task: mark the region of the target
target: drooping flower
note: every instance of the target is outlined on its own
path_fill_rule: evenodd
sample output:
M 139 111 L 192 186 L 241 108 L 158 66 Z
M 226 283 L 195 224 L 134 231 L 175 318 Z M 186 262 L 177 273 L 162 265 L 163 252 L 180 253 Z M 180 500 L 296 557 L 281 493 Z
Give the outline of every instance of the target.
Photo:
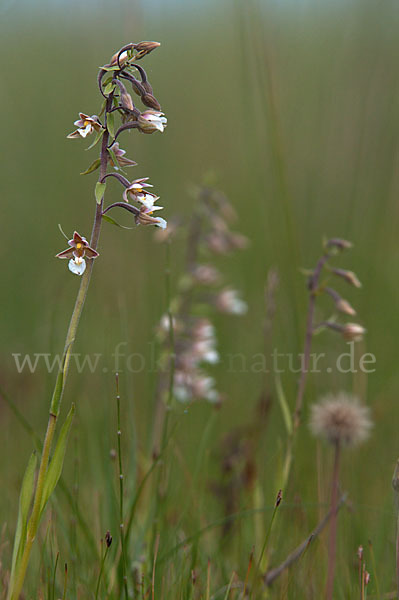
M 214 327 L 208 319 L 203 318 L 198 320 L 194 325 L 190 333 L 190 338 L 191 342 L 190 351 L 196 363 L 200 363 L 203 362 L 211 364 L 216 364 L 219 360 L 219 354 L 216 349 L 216 339 Z
M 99 119 L 96 115 L 89 116 L 83 113 L 79 113 L 80 118 L 76 121 L 74 123 L 78 128 L 66 137 L 70 139 L 75 139 L 80 137 L 85 138 L 89 135 L 94 131 L 98 132 L 103 127 Z
M 195 282 L 201 285 L 211 286 L 217 284 L 221 281 L 221 274 L 216 268 L 211 265 L 205 264 L 199 264 L 192 270 L 192 276 Z
M 95 258 L 99 255 L 97 251 L 91 248 L 85 237 L 81 236 L 78 232 L 75 231 L 72 239 L 68 241 L 69 248 L 57 254 L 56 257 L 63 259 L 70 259 L 68 265 L 70 271 L 78 275 L 83 275 L 86 268 L 86 263 L 83 257 L 91 258 Z
M 143 133 L 150 134 L 156 131 L 163 132 L 167 124 L 167 119 L 162 112 L 153 110 L 147 110 L 140 114 L 137 119 L 138 124 L 139 128 Z
M 155 225 L 161 229 L 165 230 L 167 227 L 167 221 L 161 217 L 157 217 L 155 218 L 156 222 Z
M 339 311 L 351 316 L 355 316 L 356 314 L 356 310 L 352 307 L 348 301 L 343 298 L 339 298 L 336 303 L 336 307 Z
M 345 280 L 350 284 L 358 288 L 362 287 L 362 285 L 356 274 L 352 271 L 337 268 L 333 268 L 332 271 L 333 274 L 343 278 Z
M 144 206 L 142 206 L 139 213 L 135 216 L 135 221 L 137 225 L 156 225 L 162 229 L 166 229 L 167 225 L 167 221 L 160 217 L 151 217 L 152 210 L 163 208 L 161 207 L 154 207 L 151 211 Z
M 235 250 L 239 249 L 243 249 L 247 246 L 249 242 L 247 238 L 241 234 L 230 231 L 224 223 L 221 227 L 217 222 L 216 225 L 207 237 L 207 244 L 209 249 L 216 254 L 226 255 Z
M 247 303 L 240 298 L 238 294 L 237 290 L 226 288 L 219 293 L 216 297 L 215 302 L 216 307 L 222 312 L 229 314 L 241 315 L 246 313 L 248 309 Z
M 137 201 L 147 209 L 152 210 L 158 210 L 162 207 L 154 206 L 154 203 L 160 198 L 151 192 L 147 191 L 145 188 L 149 187 L 153 187 L 151 184 L 147 183 L 149 177 L 135 180 L 125 189 L 123 194 L 123 198 L 126 202 L 133 201 Z
M 135 180 L 126 187 L 123 193 L 123 198 L 126 204 L 126 206 L 121 203 L 117 203 L 117 205 L 126 209 L 135 214 L 135 222 L 139 225 L 155 225 L 165 230 L 167 226 L 167 221 L 160 217 L 152 217 L 153 212 L 164 209 L 154 203 L 160 198 L 145 188 L 152 187 L 152 185 L 148 183 L 147 184 L 148 178 L 143 178 Z M 133 205 L 130 204 L 130 201 L 136 201 L 141 205 L 139 209 Z M 113 206 L 111 205 L 107 210 Z
M 220 402 L 220 395 L 214 387 L 215 381 L 213 377 L 210 377 L 198 371 L 194 373 L 180 371 L 176 371 L 174 381 L 174 386 L 173 391 L 176 398 L 179 402 L 186 403 L 199 398 L 205 399 L 212 403 L 216 403 Z
M 357 398 L 343 392 L 336 394 L 329 394 L 322 399 L 319 403 L 312 406 L 311 411 L 311 417 L 309 425 L 312 432 L 315 436 L 323 438 L 333 444 L 337 444 L 351 446 L 362 442 L 368 437 L 372 424 L 368 407 L 361 405 Z
M 115 165 L 112 157 L 109 153 L 109 159 L 108 157 L 109 162 L 112 167 L 120 167 L 135 166 L 138 164 L 133 160 L 129 159 L 125 157 L 126 151 L 120 148 L 118 142 L 114 142 L 110 148 L 113 152 L 119 164 Z
M 366 329 L 360 325 L 355 323 L 348 323 L 343 326 L 342 333 L 345 340 L 350 341 L 362 341 L 363 337 L 366 332 Z
M 356 312 L 354 308 L 350 305 L 350 303 L 339 295 L 333 288 L 329 287 L 325 287 L 325 292 L 331 296 L 335 302 L 335 306 L 337 310 L 351 316 L 355 316 Z

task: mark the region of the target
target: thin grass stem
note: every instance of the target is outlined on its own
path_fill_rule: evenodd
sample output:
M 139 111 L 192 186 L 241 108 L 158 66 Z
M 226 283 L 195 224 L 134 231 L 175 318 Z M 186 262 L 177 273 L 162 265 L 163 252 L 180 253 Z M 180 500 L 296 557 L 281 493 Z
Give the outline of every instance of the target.
M 275 503 L 269 526 L 267 531 L 261 551 L 255 568 L 253 579 L 254 581 L 251 596 L 252 598 L 256 598 L 256 592 L 258 581 L 258 575 L 260 571 L 263 557 L 269 541 L 277 511 L 281 503 L 281 489 L 277 495 L 277 499 Z
M 105 561 L 108 553 L 109 547 L 106 543 L 105 547 L 105 551 L 101 553 L 101 558 L 100 569 L 97 581 L 95 595 L 95 600 L 98 600 L 98 595 L 102 578 L 104 567 Z M 100 542 L 103 544 L 103 541 Z
M 59 552 L 57 552 L 56 557 L 55 563 L 53 571 L 52 584 L 52 592 L 51 594 L 52 600 L 55 600 L 55 592 L 56 578 L 56 574 L 59 558 Z
M 67 563 L 65 563 L 64 574 L 64 580 L 63 591 L 62 600 L 66 600 L 67 587 L 68 577 L 68 570 Z
M 116 393 L 117 415 L 117 440 L 118 454 L 119 476 L 119 524 L 121 547 L 122 561 L 122 565 L 123 587 L 126 600 L 128 599 L 127 572 L 127 560 L 125 543 L 124 522 L 124 477 L 122 463 L 121 436 L 120 404 L 119 383 L 119 375 L 116 373 Z

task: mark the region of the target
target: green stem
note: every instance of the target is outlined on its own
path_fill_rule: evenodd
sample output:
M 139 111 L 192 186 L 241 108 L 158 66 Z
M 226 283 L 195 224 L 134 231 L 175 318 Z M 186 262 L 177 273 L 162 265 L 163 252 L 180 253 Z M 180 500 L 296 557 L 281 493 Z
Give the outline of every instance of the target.
M 118 374 L 116 376 L 116 383 L 117 393 L 116 397 L 117 405 L 117 437 L 118 451 L 119 473 L 119 512 L 121 549 L 122 557 L 122 564 L 123 586 L 126 600 L 128 599 L 127 574 L 126 566 L 127 562 L 126 557 L 126 553 L 124 529 L 124 507 L 123 505 L 124 493 L 122 460 L 121 443 L 120 407 L 119 381 Z
M 63 593 L 62 600 L 66 600 L 67 585 L 68 579 L 68 570 L 67 563 L 65 563 L 64 572 L 64 580 Z
M 277 499 L 275 503 L 274 508 L 267 533 L 266 534 L 262 548 L 256 566 L 254 574 L 254 578 L 253 587 L 251 595 L 251 598 L 255 598 L 257 596 L 255 594 L 258 582 L 258 575 L 260 571 L 262 564 L 262 560 L 265 553 L 266 548 L 268 544 L 272 530 L 276 514 L 281 502 L 281 489 L 277 495 Z
M 68 370 L 70 353 L 68 351 L 71 347 L 75 339 L 80 319 L 82 313 L 90 282 L 94 261 L 92 258 L 88 263 L 86 270 L 82 277 L 81 285 L 80 285 L 74 308 L 69 325 L 65 343 L 64 351 L 66 355 L 66 359 L 64 367 L 64 374 L 63 391 L 65 386 L 65 382 Z M 97 248 L 101 230 L 103 203 L 103 198 L 100 204 L 97 203 L 91 237 L 90 245 L 95 251 Z M 101 152 L 101 164 L 98 182 L 105 176 L 107 168 L 107 162 L 108 156 L 107 147 L 109 139 L 108 131 L 106 131 L 103 136 Z M 108 99 L 107 104 L 111 105 L 111 104 Z
M 102 555 L 100 569 L 97 581 L 95 596 L 95 600 L 97 600 L 101 582 L 104 566 L 108 551 L 109 547 L 106 545 L 105 551 Z

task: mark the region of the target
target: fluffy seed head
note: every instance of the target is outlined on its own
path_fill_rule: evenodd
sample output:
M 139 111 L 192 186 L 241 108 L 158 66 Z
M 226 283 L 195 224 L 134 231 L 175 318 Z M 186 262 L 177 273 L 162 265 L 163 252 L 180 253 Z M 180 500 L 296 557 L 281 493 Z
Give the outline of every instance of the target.
M 351 446 L 360 443 L 366 439 L 372 426 L 369 409 L 359 403 L 358 399 L 343 392 L 334 395 L 332 394 L 327 395 L 319 403 L 312 406 L 311 413 L 311 417 L 309 425 L 312 432 L 315 436 L 325 438 L 329 443 Z

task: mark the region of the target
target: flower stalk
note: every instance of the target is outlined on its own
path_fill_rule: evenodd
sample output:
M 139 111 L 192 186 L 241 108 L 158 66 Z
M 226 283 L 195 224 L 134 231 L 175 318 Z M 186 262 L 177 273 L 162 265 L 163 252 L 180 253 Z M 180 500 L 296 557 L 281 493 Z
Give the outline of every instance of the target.
M 117 146 L 117 156 L 112 149 L 116 137 L 113 133 L 113 117 L 108 117 L 116 107 L 125 119 L 136 119 L 135 127 L 140 128 L 137 119 L 148 112 L 142 113 L 133 106 L 134 111 L 124 106 L 121 88 L 117 85 L 118 77 L 123 77 L 123 73 L 138 68 L 134 61 L 140 59 L 158 46 L 157 42 L 142 42 L 138 44 L 129 44 L 119 51 L 109 64 L 100 70 L 98 80 L 101 93 L 105 100 L 103 125 L 96 115 L 90 117 L 84 113 L 80 113 L 80 119 L 74 123 L 78 128 L 67 137 L 74 139 L 81 139 L 93 133 L 102 138 L 100 156 L 86 172 L 89 173 L 99 168 L 99 175 L 96 187 L 96 204 L 91 235 L 89 245 L 84 238 L 75 232 L 73 239 L 69 241 L 70 248 L 56 256 L 60 258 L 70 258 L 69 267 L 72 272 L 82 277 L 69 324 L 64 347 L 64 363 L 57 377 L 50 406 L 48 423 L 42 451 L 37 480 L 33 495 L 31 514 L 26 525 L 26 536 L 18 542 L 16 566 L 10 578 L 7 600 L 18 600 L 22 591 L 33 545 L 47 499 L 46 494 L 47 477 L 52 464 L 50 457 L 61 403 L 66 384 L 72 347 L 76 337 L 80 319 L 84 306 L 92 274 L 94 260 L 98 255 L 97 249 L 100 236 L 104 206 L 105 180 L 109 163 L 118 170 L 122 159 L 124 166 L 134 166 L 136 162 L 123 158 L 124 152 Z M 142 219 L 136 218 L 136 222 L 166 227 L 166 220 L 156 219 L 147 215 Z M 162 123 L 162 132 L 166 124 L 166 118 L 161 113 L 155 120 L 157 124 Z M 111 77 L 103 88 L 104 78 L 110 71 Z M 140 67 L 138 72 L 145 73 Z M 140 209 L 136 208 L 137 212 L 140 216 Z M 87 268 L 84 258 L 87 258 Z
M 365 332 L 364 328 L 357 324 L 349 323 L 343 325 L 338 323 L 327 321 L 316 327 L 315 322 L 315 312 L 317 299 L 321 294 L 325 293 L 334 299 L 337 310 L 350 314 L 355 314 L 354 309 L 332 288 L 326 286 L 322 279 L 324 271 L 328 271 L 356 287 L 361 285 L 354 273 L 340 269 L 334 269 L 329 266 L 329 262 L 336 254 L 352 247 L 350 242 L 337 238 L 332 238 L 324 243 L 324 251 L 313 270 L 310 274 L 308 280 L 309 300 L 303 354 L 295 404 L 295 408 L 293 413 L 291 430 L 288 437 L 287 446 L 280 488 L 285 489 L 289 477 L 293 456 L 293 451 L 297 432 L 301 423 L 305 391 L 309 370 L 313 337 L 316 330 L 321 326 L 325 328 L 337 331 L 347 341 L 355 341 L 360 340 Z
M 337 519 L 339 476 L 340 450 L 340 445 L 339 441 L 336 441 L 334 447 L 334 462 L 332 479 L 331 498 L 331 503 L 330 507 L 331 513 L 328 550 L 328 570 L 326 588 L 326 600 L 332 600 L 333 596 L 335 570 L 336 558 Z
M 334 447 L 334 462 L 331 481 L 331 499 L 330 510 L 331 514 L 328 549 L 328 565 L 325 596 L 326 600 L 332 600 L 333 596 L 336 560 L 337 517 L 338 509 L 338 499 L 339 473 L 341 450 L 344 446 L 354 446 L 366 440 L 369 434 L 372 424 L 369 414 L 369 409 L 365 406 L 360 404 L 356 398 L 342 392 L 338 394 L 327 394 L 321 402 L 312 406 L 311 419 L 309 425 L 314 436 L 321 437 Z

